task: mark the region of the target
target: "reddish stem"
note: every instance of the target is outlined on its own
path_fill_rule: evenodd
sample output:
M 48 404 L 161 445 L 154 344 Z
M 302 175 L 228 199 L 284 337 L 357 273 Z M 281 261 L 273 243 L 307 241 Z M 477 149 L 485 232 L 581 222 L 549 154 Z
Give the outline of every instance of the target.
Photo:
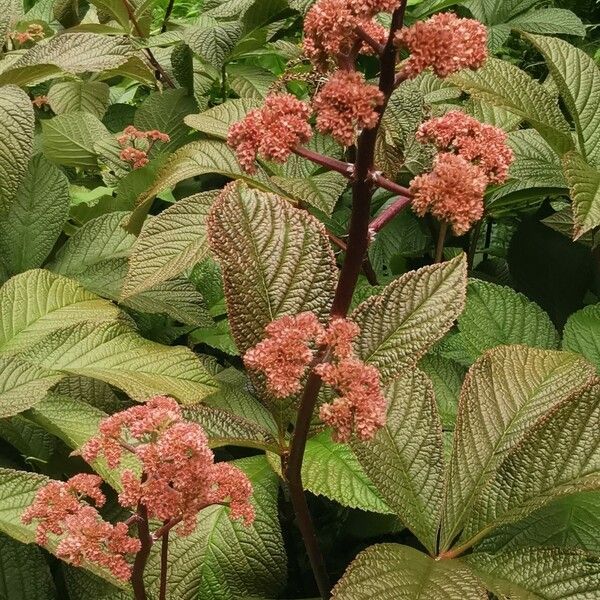
M 359 38 L 368 44 L 374 50 L 377 55 L 381 55 L 385 50 L 385 46 L 376 40 L 361 27 L 356 25 L 355 31 Z
M 369 175 L 371 179 L 377 186 L 392 192 L 393 193 L 410 198 L 413 196 L 409 189 L 394 182 L 384 177 L 382 173 L 377 171 L 371 171 Z
M 159 539 L 169 532 L 170 530 L 182 521 L 182 516 L 177 517 L 173 518 L 166 522 L 158 529 L 152 534 L 152 539 L 155 541 Z
M 448 223 L 444 221 L 440 223 L 440 229 L 438 235 L 435 257 L 435 263 L 441 263 L 443 259 L 443 251 L 448 229 Z
M 144 504 L 138 505 L 137 514 L 139 519 L 138 524 L 138 536 L 141 544 L 141 548 L 136 555 L 132 570 L 131 582 L 135 600 L 147 600 L 147 598 L 144 581 L 144 573 L 145 569 L 153 542 L 149 529 L 148 514 Z
M 373 168 L 376 141 L 381 118 L 394 89 L 396 54 L 394 39 L 396 31 L 402 27 L 407 0 L 403 0 L 402 4 L 393 14 L 389 37 L 381 56 L 381 69 L 379 87 L 386 99 L 379 109 L 379 121 L 374 128 L 364 130 L 359 137 L 356 162 L 352 180 L 352 211 L 346 255 L 339 279 L 331 309 L 331 316 L 347 316 L 354 290 L 368 249 L 370 210 L 373 182 L 369 175 Z M 329 597 L 329 583 L 324 561 L 318 542 L 304 492 L 301 474 L 302 463 L 312 417 L 322 383 L 320 377 L 311 369 L 300 400 L 300 405 L 291 444 L 289 458 L 284 470 L 284 475 L 289 485 L 290 497 L 321 596 L 325 599 Z M 325 360 L 327 356 L 327 348 L 320 348 L 312 367 Z
M 344 162 L 321 154 L 302 146 L 296 146 L 293 151 L 297 155 L 307 159 L 319 165 L 339 173 L 348 178 L 352 177 L 353 170 L 354 166 L 350 163 Z
M 166 600 L 167 596 L 167 586 L 168 564 L 168 554 L 169 536 L 169 532 L 167 531 L 162 535 L 161 546 L 160 577 L 159 600 Z
M 411 198 L 400 196 L 382 211 L 376 218 L 372 220 L 369 229 L 371 236 L 376 234 L 382 229 L 396 216 L 410 206 L 411 202 Z

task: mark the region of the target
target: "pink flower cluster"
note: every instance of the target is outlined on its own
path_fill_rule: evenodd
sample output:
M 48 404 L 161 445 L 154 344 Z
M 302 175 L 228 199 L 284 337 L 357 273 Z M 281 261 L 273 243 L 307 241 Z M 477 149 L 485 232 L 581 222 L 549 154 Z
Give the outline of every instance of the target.
M 42 25 L 33 23 L 27 27 L 26 31 L 22 32 L 15 31 L 10 34 L 10 37 L 18 43 L 22 45 L 30 41 L 34 42 L 43 39 L 45 36 L 44 29 Z
M 355 52 L 372 53 L 372 48 L 368 45 L 362 43 L 357 32 L 359 28 L 366 32 L 379 43 L 384 43 L 388 37 L 385 28 L 373 21 L 373 17 L 380 12 L 393 10 L 399 5 L 399 0 L 317 0 L 306 15 L 304 23 L 304 41 L 303 46 L 305 54 L 318 69 L 324 71 L 328 69 L 331 60 L 341 63 Z
M 412 208 L 417 215 L 422 216 L 429 211 L 439 220 L 451 224 L 453 230 L 456 235 L 463 235 L 478 221 L 482 218 L 484 210 L 483 198 L 488 182 L 487 178 L 481 169 L 460 156 L 449 153 L 442 153 L 436 157 L 432 172 L 415 177 L 412 182 L 410 188 L 413 195 Z
M 327 328 L 322 327 L 313 313 L 308 312 L 293 316 L 285 316 L 269 324 L 266 329 L 267 338 L 246 353 L 244 360 L 247 367 L 265 373 L 270 391 L 277 397 L 285 397 L 300 390 L 300 380 L 306 371 L 314 355 L 311 343 L 329 348 L 329 361 L 320 363 L 315 368 L 315 372 L 339 394 L 333 402 L 320 406 L 321 420 L 333 428 L 335 441 L 348 441 L 354 432 L 362 440 L 371 439 L 379 428 L 385 424 L 386 402 L 382 393 L 378 370 L 364 363 L 353 354 L 353 342 L 359 331 L 358 325 L 348 320 L 340 318 L 333 319 Z
M 170 140 L 170 135 L 156 130 L 142 131 L 131 125 L 126 127 L 122 134 L 117 136 L 117 140 L 122 149 L 120 155 L 121 160 L 130 163 L 133 169 L 137 169 L 142 167 L 149 163 L 148 154 L 156 141 L 168 143 Z M 142 147 L 136 146 L 141 144 Z
M 487 177 L 490 183 L 504 183 L 508 176 L 510 166 L 514 159 L 514 153 L 508 145 L 508 136 L 502 129 L 488 124 L 483 124 L 476 119 L 460 111 L 452 111 L 441 117 L 432 119 L 422 124 L 417 134 L 417 139 L 434 143 L 440 151 L 451 151 L 480 167 Z
M 460 18 L 452 13 L 440 13 L 425 21 L 416 23 L 410 27 L 402 29 L 397 33 L 396 40 L 397 44 L 407 47 L 411 53 L 409 58 L 403 67 L 403 75 L 408 78 L 412 78 L 430 67 L 439 77 L 445 77 L 466 68 L 477 69 L 483 65 L 487 57 L 487 28 L 476 20 Z
M 370 129 L 376 126 L 380 115 L 375 109 L 383 104 L 384 98 L 383 93 L 375 86 L 366 83 L 362 74 L 358 72 L 340 70 L 333 74 L 314 99 L 314 107 L 317 114 L 316 126 L 318 130 L 324 133 L 331 133 L 336 140 L 347 146 L 353 144 L 356 136 L 356 130 L 364 128 Z
M 507 144 L 508 137 L 504 131 L 491 125 L 481 123 L 472 117 L 459 111 L 451 111 L 442 117 L 432 119 L 422 124 L 416 138 L 424 142 L 433 142 L 442 153 L 437 158 L 432 172 L 415 178 L 410 187 L 414 195 L 413 208 L 417 214 L 421 215 L 428 211 L 438 218 L 451 224 L 455 234 L 461 235 L 467 232 L 473 224 L 482 218 L 484 209 L 484 194 L 488 183 L 503 183 L 507 179 L 510 166 L 514 158 L 513 152 Z
M 146 505 L 149 517 L 166 521 L 175 519 L 183 521 L 180 532 L 183 536 L 191 533 L 195 527 L 198 512 L 211 504 L 228 504 L 233 518 L 243 517 L 247 524 L 253 522 L 254 512 L 249 500 L 252 493 L 252 486 L 244 473 L 231 465 L 216 464 L 206 436 L 200 425 L 183 420 L 180 407 L 172 398 L 159 396 L 152 399 L 145 405 L 136 406 L 107 418 L 101 423 L 99 435 L 91 439 L 81 450 L 82 457 L 90 463 L 103 453 L 111 469 L 118 466 L 121 460 L 123 449 L 134 452 L 142 464 L 143 474 L 141 478 L 128 468 L 122 472 L 123 491 L 119 496 L 119 502 L 124 506 L 135 508 L 140 504 Z
M 52 481 L 38 490 L 33 504 L 25 510 L 22 516 L 23 523 L 29 524 L 34 520 L 38 521 L 36 529 L 36 542 L 44 546 L 48 541 L 48 534 L 52 533 L 58 536 L 64 536 L 58 544 L 56 551 L 57 556 L 79 566 L 85 560 L 107 568 L 116 577 L 125 581 L 131 577 L 131 567 L 126 558 L 140 550 L 140 541 L 128 536 L 128 526 L 124 523 L 112 524 L 103 520 L 96 508 L 84 502 L 83 497 L 91 498 L 99 508 L 105 503 L 105 497 L 100 489 L 102 479 L 96 475 L 78 474 L 66 482 Z
M 246 172 L 252 173 L 256 172 L 255 160 L 259 156 L 279 162 L 285 162 L 296 145 L 307 142 L 312 137 L 312 131 L 308 121 L 310 114 L 310 107 L 305 103 L 300 101 L 290 94 L 274 94 L 267 97 L 262 108 L 251 111 L 243 120 L 234 124 L 229 130 L 227 142 L 236 152 L 239 163 Z
M 37 108 L 41 108 L 49 104 L 48 97 L 45 95 L 39 95 L 34 97 L 31 104 Z

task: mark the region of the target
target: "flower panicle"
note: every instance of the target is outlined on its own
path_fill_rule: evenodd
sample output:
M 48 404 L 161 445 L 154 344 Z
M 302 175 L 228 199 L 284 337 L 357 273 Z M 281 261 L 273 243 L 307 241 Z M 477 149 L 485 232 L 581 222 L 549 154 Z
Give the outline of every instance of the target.
M 148 154 L 156 142 L 168 143 L 171 140 L 169 135 L 158 130 L 150 130 L 146 131 L 138 130 L 135 126 L 131 125 L 126 127 L 122 133 L 117 137 L 117 141 L 122 149 L 119 156 L 124 161 L 129 163 L 133 169 L 138 169 L 146 166 L 149 162 Z M 141 147 L 135 144 L 141 144 Z

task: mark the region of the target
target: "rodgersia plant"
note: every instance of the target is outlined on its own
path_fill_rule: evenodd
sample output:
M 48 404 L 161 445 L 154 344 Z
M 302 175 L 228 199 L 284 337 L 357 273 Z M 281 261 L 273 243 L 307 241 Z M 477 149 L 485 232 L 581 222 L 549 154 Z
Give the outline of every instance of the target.
M 30 9 L 16 0 L 0 17 L 0 583 L 0 596 L 16 600 L 119 600 L 308 598 L 407 600 L 594 600 L 599 596 L 600 456 L 598 451 L 600 342 L 599 193 L 600 72 L 593 59 L 594 27 L 580 47 L 538 31 L 584 37 L 586 28 L 562 3 L 376 0 L 206 0 L 197 4 L 91 0 L 77 9 L 35 1 Z

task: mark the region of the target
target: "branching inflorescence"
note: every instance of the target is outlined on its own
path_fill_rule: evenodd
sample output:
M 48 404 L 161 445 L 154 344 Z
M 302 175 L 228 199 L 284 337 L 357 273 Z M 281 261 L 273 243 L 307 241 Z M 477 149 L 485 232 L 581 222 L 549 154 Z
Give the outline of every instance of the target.
M 282 398 L 302 391 L 289 457 L 283 466 L 292 501 L 322 596 L 328 597 L 327 576 L 315 537 L 303 492 L 300 472 L 306 440 L 322 382 L 332 386 L 338 397 L 320 408 L 321 421 L 333 428 L 336 441 L 347 441 L 354 436 L 371 439 L 385 422 L 385 402 L 377 370 L 354 355 L 351 342 L 359 333 L 357 326 L 345 318 L 370 241 L 388 221 L 409 205 L 419 216 L 429 212 L 440 221 L 440 240 L 435 258 L 439 261 L 448 225 L 460 236 L 484 215 L 484 195 L 488 185 L 505 181 L 512 158 L 504 133 L 496 128 L 482 124 L 458 111 L 424 124 L 417 135 L 418 141 L 435 144 L 439 152 L 430 171 L 415 178 L 409 190 L 390 180 L 375 165 L 375 149 L 380 121 L 395 87 L 429 69 L 442 78 L 466 68 L 481 68 L 487 56 L 487 29 L 480 23 L 445 12 L 408 28 L 403 27 L 406 0 L 317 0 L 305 17 L 303 49 L 306 56 L 319 72 L 329 76 L 310 104 L 282 95 L 268 97 L 263 108 L 251 112 L 229 130 L 228 144 L 235 149 L 242 168 L 253 173 L 257 160 L 266 159 L 284 162 L 292 152 L 346 176 L 352 184 L 352 211 L 346 253 L 331 311 L 331 323 L 324 328 L 311 313 L 286 316 L 266 326 L 266 338 L 245 355 L 246 367 L 263 372 L 272 395 Z M 346 163 L 317 153 L 302 146 L 311 136 L 310 120 L 314 113 L 316 130 L 330 135 L 346 147 L 354 147 L 355 163 Z M 370 198 L 376 186 L 399 195 L 395 202 L 370 224 Z M 356 66 L 357 56 L 366 53 L 379 57 L 381 69 L 378 85 L 367 82 Z M 375 19 L 383 11 L 392 12 L 391 28 L 385 31 Z M 410 57 L 397 66 L 399 48 L 407 49 Z
M 99 507 L 104 504 L 105 498 L 100 489 L 102 479 L 95 475 L 77 475 L 66 482 L 52 481 L 38 491 L 34 503 L 23 514 L 23 523 L 37 522 L 37 542 L 45 545 L 50 533 L 61 537 L 57 549 L 58 556 L 77 565 L 85 561 L 107 568 L 117 578 L 132 581 L 137 600 L 145 597 L 143 573 L 151 545 L 176 525 L 179 535 L 189 535 L 195 528 L 198 513 L 209 505 L 228 504 L 232 518 L 241 518 L 248 525 L 254 520 L 254 510 L 250 502 L 252 487 L 246 475 L 230 463 L 216 463 L 201 425 L 183 420 L 180 406 L 172 398 L 157 396 L 144 405 L 136 406 L 108 417 L 101 422 L 98 435 L 90 439 L 79 452 L 86 461 L 92 462 L 102 455 L 111 469 L 121 465 L 124 455 L 130 455 L 140 466 L 139 470 L 124 468 L 121 473 L 122 492 L 118 495 L 120 505 L 135 510 L 135 519 L 114 524 L 104 520 L 96 508 L 84 501 L 87 496 Z M 165 525 L 150 535 L 149 529 L 149 519 L 159 519 Z M 138 524 L 138 538 L 130 537 L 128 531 L 132 523 Z M 133 567 L 128 559 L 135 554 Z

